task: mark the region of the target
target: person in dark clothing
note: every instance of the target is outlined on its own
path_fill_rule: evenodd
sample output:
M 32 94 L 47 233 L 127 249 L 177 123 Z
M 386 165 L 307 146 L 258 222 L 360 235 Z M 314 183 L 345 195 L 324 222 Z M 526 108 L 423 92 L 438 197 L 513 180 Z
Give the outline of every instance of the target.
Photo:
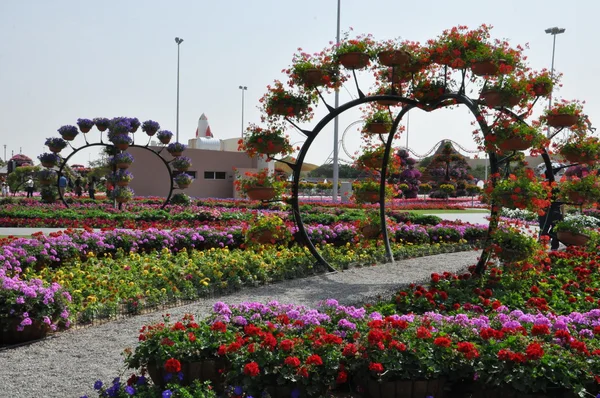
M 82 195 L 83 188 L 82 185 L 82 181 L 80 177 L 77 177 L 74 184 L 74 191 L 78 198 L 79 196 L 79 199 Z
M 88 183 L 88 192 L 90 199 L 95 200 L 96 182 L 96 177 L 93 176 L 89 182 Z
M 540 230 L 539 236 L 549 236 L 551 239 L 551 250 L 558 250 L 560 242 L 557 237 L 557 235 L 553 230 L 555 224 L 563 219 L 561 207 L 564 203 L 556 201 L 551 203 L 550 207 L 546 209 L 546 213 L 542 216 L 539 216 L 538 219 Z

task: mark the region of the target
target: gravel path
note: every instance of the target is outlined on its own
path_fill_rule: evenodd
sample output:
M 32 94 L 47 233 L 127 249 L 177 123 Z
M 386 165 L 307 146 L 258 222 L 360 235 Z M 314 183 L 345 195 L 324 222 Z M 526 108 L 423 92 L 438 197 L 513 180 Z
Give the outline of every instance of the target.
M 249 301 L 267 302 L 271 300 L 313 306 L 323 299 L 334 298 L 344 305 L 368 301 L 378 296 L 389 297 L 402 285 L 427 280 L 432 272 L 450 271 L 457 272 L 476 262 L 479 252 L 471 251 L 424 257 L 399 261 L 395 263 L 353 269 L 341 272 L 288 281 L 256 288 L 249 288 L 224 297 L 202 300 L 193 304 L 138 316 L 83 329 L 67 331 L 30 345 L 0 351 L 0 398 L 28 398 L 47 397 L 76 398 L 88 393 L 93 398 L 93 384 L 98 378 L 109 383 L 114 377 L 124 374 L 128 377 L 131 371 L 125 370 L 120 353 L 126 348 L 135 346 L 139 329 L 143 324 L 159 321 L 163 312 L 168 312 L 176 317 L 188 312 L 202 317 L 210 312 L 215 301 L 223 301 L 231 304 Z

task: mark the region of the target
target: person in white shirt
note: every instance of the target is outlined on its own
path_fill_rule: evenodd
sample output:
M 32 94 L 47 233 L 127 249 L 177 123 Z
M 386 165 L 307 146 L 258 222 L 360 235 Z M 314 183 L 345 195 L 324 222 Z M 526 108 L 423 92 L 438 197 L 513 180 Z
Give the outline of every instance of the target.
M 26 198 L 33 197 L 34 187 L 34 182 L 32 178 L 30 177 L 29 177 L 25 184 L 26 188 L 27 195 Z

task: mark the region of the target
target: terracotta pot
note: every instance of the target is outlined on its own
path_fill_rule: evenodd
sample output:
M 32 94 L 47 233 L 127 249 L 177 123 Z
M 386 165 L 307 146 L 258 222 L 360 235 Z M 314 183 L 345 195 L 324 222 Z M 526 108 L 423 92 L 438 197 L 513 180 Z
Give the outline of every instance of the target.
M 538 96 L 545 96 L 551 93 L 552 89 L 552 85 L 543 83 L 538 83 L 533 85 L 533 89 L 534 93 Z
M 378 55 L 379 63 L 385 66 L 402 66 L 407 64 L 410 60 L 410 55 L 407 51 L 403 50 L 390 50 L 386 51 L 383 51 L 377 54 Z
M 46 168 L 51 168 L 55 166 L 55 163 L 49 162 L 42 162 L 42 166 Z
M 424 62 L 418 61 L 412 61 L 400 67 L 400 69 L 406 72 L 414 73 L 418 72 L 423 69 L 429 64 Z
M 49 147 L 50 152 L 54 153 L 58 153 L 61 152 L 62 148 L 53 146 L 49 146 L 48 149 Z
M 443 379 L 423 380 L 411 380 L 389 381 L 384 381 L 380 382 L 372 379 L 368 379 L 366 386 L 367 396 L 371 398 L 425 398 L 429 396 L 437 398 L 443 398 L 445 381 Z
M 397 105 L 402 101 L 398 100 L 378 100 L 376 101 L 379 105 L 386 106 L 392 106 Z
M 577 115 L 561 114 L 553 114 L 551 115 L 547 115 L 547 119 L 546 124 L 552 127 L 559 128 L 570 127 L 574 125 L 579 121 L 579 117 Z
M 106 131 L 108 127 L 106 126 L 96 126 L 100 132 L 102 132 Z
M 365 225 L 360 229 L 361 233 L 366 239 L 370 239 L 377 238 L 381 232 L 381 227 L 376 225 Z
M 148 129 L 144 132 L 146 132 L 147 136 L 154 136 L 157 132 L 157 130 L 151 129 L 153 130 L 149 129 Z
M 189 170 L 189 167 L 175 167 L 175 170 L 179 171 L 184 172 Z
M 183 189 L 189 188 L 188 187 L 192 184 L 183 184 L 177 183 L 178 188 Z
M 126 163 L 122 162 L 124 163 L 117 163 L 117 168 L 120 169 L 127 169 L 130 165 L 130 163 Z
M 129 201 L 130 199 L 131 198 L 123 197 L 117 197 L 115 198 L 118 203 L 125 203 Z
M 418 89 L 413 92 L 413 96 L 420 101 L 425 102 L 432 102 L 439 99 L 442 94 L 443 96 L 444 92 L 441 88 L 431 88 L 427 89 Z
M 528 141 L 520 137 L 512 137 L 505 140 L 497 143 L 498 147 L 504 151 L 520 151 L 525 150 L 530 148 L 532 144 L 532 140 Z
M 272 102 L 270 109 L 271 114 L 277 115 L 294 117 L 301 113 L 304 108 L 302 104 L 295 103 L 285 100 L 281 100 Z
M 499 68 L 497 64 L 491 61 L 479 61 L 472 63 L 471 68 L 473 74 L 479 76 L 496 76 L 499 72 Z
M 130 130 L 130 133 L 134 133 L 138 131 L 139 126 L 137 127 L 136 127 Z
M 9 318 L 3 321 L 3 328 L 5 321 L 7 329 L 5 330 L 0 329 L 0 345 L 7 345 L 18 344 L 40 339 L 45 338 L 50 329 L 49 325 L 37 320 L 34 320 L 31 325 L 25 326 L 22 332 L 17 331 L 17 327 L 21 324 L 21 319 L 17 318 Z
M 210 381 L 213 386 L 218 392 L 223 390 L 224 386 L 222 377 L 218 370 L 226 368 L 226 363 L 222 360 L 207 360 L 188 363 L 185 362 L 181 363 L 181 371 L 183 375 L 182 385 L 191 385 L 195 380 L 206 381 Z M 163 368 L 154 364 L 147 367 L 148 373 L 154 384 L 163 387 L 167 384 L 165 381 L 165 377 L 168 373 Z
M 130 145 L 131 144 L 125 143 L 118 143 L 120 144 L 115 144 L 115 145 L 118 149 L 123 151 L 128 149 Z
M 271 187 L 252 187 L 247 190 L 246 194 L 250 200 L 259 200 L 264 201 L 273 199 L 275 196 L 275 189 Z
M 172 152 L 168 152 L 172 155 L 171 156 L 175 157 L 179 157 L 183 154 L 182 153 L 181 151 L 170 151 Z
M 520 97 L 514 96 L 506 96 L 500 91 L 492 90 L 481 92 L 480 97 L 484 99 L 487 106 L 491 108 L 506 107 L 510 108 L 516 106 L 520 101 Z
M 351 52 L 349 53 L 343 54 L 338 57 L 339 63 L 348 69 L 361 69 L 366 67 L 369 63 L 369 55 L 365 53 L 359 52 Z
M 378 190 L 368 190 L 366 191 L 360 191 L 355 193 L 355 196 L 359 201 L 367 203 L 372 203 L 379 202 L 380 197 L 379 192 Z
M 79 127 L 80 131 L 83 133 L 88 133 L 91 129 L 91 127 Z
M 159 138 L 159 140 L 162 144 L 166 145 L 170 143 L 172 137 L 161 137 L 163 138 Z
M 391 125 L 392 124 L 388 123 L 370 122 L 365 125 L 365 128 L 366 132 L 373 134 L 388 134 L 390 131 Z
M 558 240 L 568 246 L 585 246 L 590 239 L 589 235 L 581 234 L 575 234 L 571 232 L 567 231 L 558 231 L 557 234 Z
M 311 68 L 302 72 L 301 81 L 308 87 L 315 87 L 322 86 L 328 83 L 328 79 L 326 78 L 330 76 L 329 71 L 322 69 L 315 68 Z
M 117 184 L 117 186 L 124 187 L 129 185 L 130 181 L 118 181 Z

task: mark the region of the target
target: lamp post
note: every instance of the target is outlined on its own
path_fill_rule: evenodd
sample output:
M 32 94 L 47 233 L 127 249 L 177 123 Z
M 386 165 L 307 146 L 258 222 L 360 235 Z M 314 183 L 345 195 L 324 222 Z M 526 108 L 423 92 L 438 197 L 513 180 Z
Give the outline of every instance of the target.
M 176 141 L 179 142 L 179 88 L 180 72 L 179 74 L 180 68 L 179 69 L 180 61 L 180 45 L 184 40 L 181 38 L 177 37 L 176 36 L 175 41 L 177 44 L 177 99 L 176 122 Z
M 551 80 L 553 79 L 554 65 L 555 49 L 556 39 L 556 35 L 564 33 L 566 29 L 564 28 L 553 27 L 545 30 L 545 33 L 550 34 L 553 36 L 553 48 L 552 52 L 551 71 Z M 549 97 L 549 101 L 548 108 L 550 109 L 552 105 L 552 90 L 550 93 Z M 548 126 L 547 132 L 547 136 L 550 137 L 550 127 Z
M 4 161 L 6 164 L 7 160 L 6 153 L 7 147 L 6 143 L 5 145 L 4 143 Z
M 337 115 L 334 120 L 334 136 L 333 159 L 333 177 L 332 198 L 333 202 L 337 202 L 338 198 L 338 192 L 339 170 L 338 158 L 339 146 L 338 139 L 339 121 Z M 336 42 L 338 46 L 340 42 L 340 26 L 341 4 L 341 0 L 337 0 L 337 27 Z M 335 106 L 336 110 L 339 106 L 339 89 L 336 89 L 335 94 Z
M 244 93 L 247 89 L 247 86 L 241 86 L 240 84 L 239 89 L 240 89 L 242 94 L 241 96 L 242 100 L 241 105 L 241 136 L 243 139 L 244 135 Z

